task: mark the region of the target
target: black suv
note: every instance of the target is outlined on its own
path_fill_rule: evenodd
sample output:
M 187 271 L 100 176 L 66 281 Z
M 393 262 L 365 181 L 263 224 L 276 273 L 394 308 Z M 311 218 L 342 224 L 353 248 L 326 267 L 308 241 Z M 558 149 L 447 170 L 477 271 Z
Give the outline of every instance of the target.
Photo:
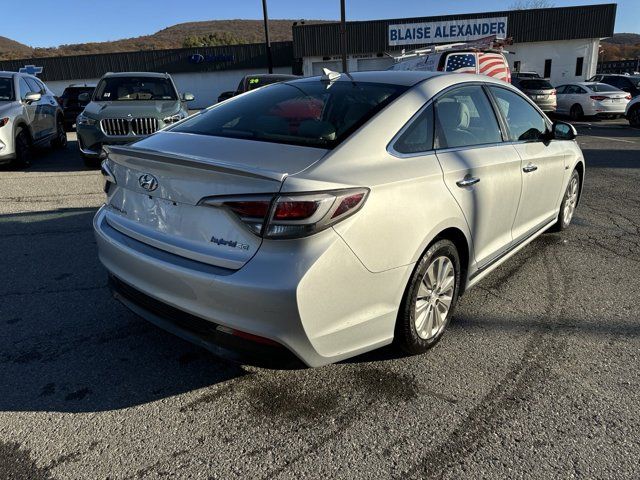
M 78 115 L 81 113 L 88 102 L 81 102 L 78 100 L 78 96 L 83 93 L 88 93 L 90 98 L 95 90 L 95 85 L 86 85 L 88 84 L 78 85 L 73 84 L 68 86 L 58 100 L 63 110 L 64 116 L 64 127 L 66 131 L 72 131 Z
M 628 93 L 633 97 L 640 95 L 640 76 L 635 75 L 609 74 L 598 74 L 590 78 L 588 82 L 599 82 L 608 84 L 613 86 Z

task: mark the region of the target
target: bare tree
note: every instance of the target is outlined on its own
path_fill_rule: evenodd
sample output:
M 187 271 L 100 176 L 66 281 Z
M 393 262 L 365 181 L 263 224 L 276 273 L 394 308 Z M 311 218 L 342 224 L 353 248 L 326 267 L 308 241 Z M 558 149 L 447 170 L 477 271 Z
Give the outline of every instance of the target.
M 554 7 L 555 3 L 550 0 L 517 0 L 511 4 L 510 9 L 513 10 L 524 10 L 542 8 L 547 8 Z

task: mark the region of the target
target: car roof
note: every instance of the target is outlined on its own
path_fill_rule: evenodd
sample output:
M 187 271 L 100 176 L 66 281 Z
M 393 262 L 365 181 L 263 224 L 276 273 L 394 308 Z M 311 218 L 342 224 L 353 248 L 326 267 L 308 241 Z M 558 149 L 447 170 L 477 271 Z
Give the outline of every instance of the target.
M 390 84 L 404 86 L 412 86 L 426 79 L 447 74 L 440 72 L 414 71 L 410 70 L 385 70 L 383 71 L 372 71 L 352 72 L 348 74 L 342 74 L 333 82 L 362 82 Z M 313 77 L 306 77 L 290 81 L 289 83 L 307 82 L 320 81 L 321 76 L 315 76 Z
M 109 72 L 105 74 L 104 73 L 103 78 L 118 77 L 145 77 L 166 78 L 170 77 L 168 73 L 148 72 Z

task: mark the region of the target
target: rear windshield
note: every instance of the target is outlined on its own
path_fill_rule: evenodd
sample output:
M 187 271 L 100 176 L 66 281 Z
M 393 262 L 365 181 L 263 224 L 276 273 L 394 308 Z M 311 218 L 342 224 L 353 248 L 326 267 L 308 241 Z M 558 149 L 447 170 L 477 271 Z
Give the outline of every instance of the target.
M 588 88 L 592 90 L 594 92 L 614 92 L 621 91 L 621 90 L 614 86 L 603 83 L 596 83 L 588 86 Z
M 156 77 L 109 77 L 101 80 L 96 89 L 94 101 L 121 101 L 144 100 L 177 100 L 177 95 L 173 86 L 170 80 L 166 78 Z
M 7 101 L 13 99 L 13 78 L 0 78 L 0 101 Z
M 554 88 L 548 81 L 540 79 L 524 79 L 519 81 L 522 88 L 533 90 L 549 90 Z
M 326 148 L 333 148 L 376 113 L 408 88 L 404 86 L 375 83 L 349 82 L 340 81 L 330 84 L 317 80 L 311 81 L 275 84 L 220 104 L 183 122 L 170 130 L 179 132 L 263 141 Z

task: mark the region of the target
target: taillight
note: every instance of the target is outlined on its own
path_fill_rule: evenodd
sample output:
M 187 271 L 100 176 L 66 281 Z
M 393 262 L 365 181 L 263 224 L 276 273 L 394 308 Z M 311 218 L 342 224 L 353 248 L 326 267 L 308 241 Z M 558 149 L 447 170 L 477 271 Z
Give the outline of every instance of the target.
M 235 214 L 237 218 L 255 234 L 266 238 L 279 239 L 299 238 L 311 235 L 327 228 L 341 221 L 355 213 L 361 208 L 365 201 L 369 191 L 366 187 L 314 193 L 280 195 L 276 196 L 209 198 L 202 200 L 200 204 L 216 207 L 224 208 Z
M 556 90 L 552 90 L 549 95 L 552 96 L 556 96 L 557 93 Z
M 246 226 L 250 228 L 253 233 L 260 235 L 265 218 L 267 218 L 271 204 L 271 198 L 255 199 L 257 200 L 243 199 L 225 201 L 215 206 L 220 206 L 225 207 L 234 213 Z
M 627 94 L 629 95 L 625 96 L 626 101 L 627 100 L 631 100 L 632 98 L 631 94 Z
M 319 203 L 316 201 L 278 201 L 276 204 L 276 208 L 273 217 L 274 220 L 303 220 L 312 216 L 318 208 Z
M 596 101 L 600 101 L 608 99 L 608 97 L 604 96 L 590 96 L 591 99 Z

